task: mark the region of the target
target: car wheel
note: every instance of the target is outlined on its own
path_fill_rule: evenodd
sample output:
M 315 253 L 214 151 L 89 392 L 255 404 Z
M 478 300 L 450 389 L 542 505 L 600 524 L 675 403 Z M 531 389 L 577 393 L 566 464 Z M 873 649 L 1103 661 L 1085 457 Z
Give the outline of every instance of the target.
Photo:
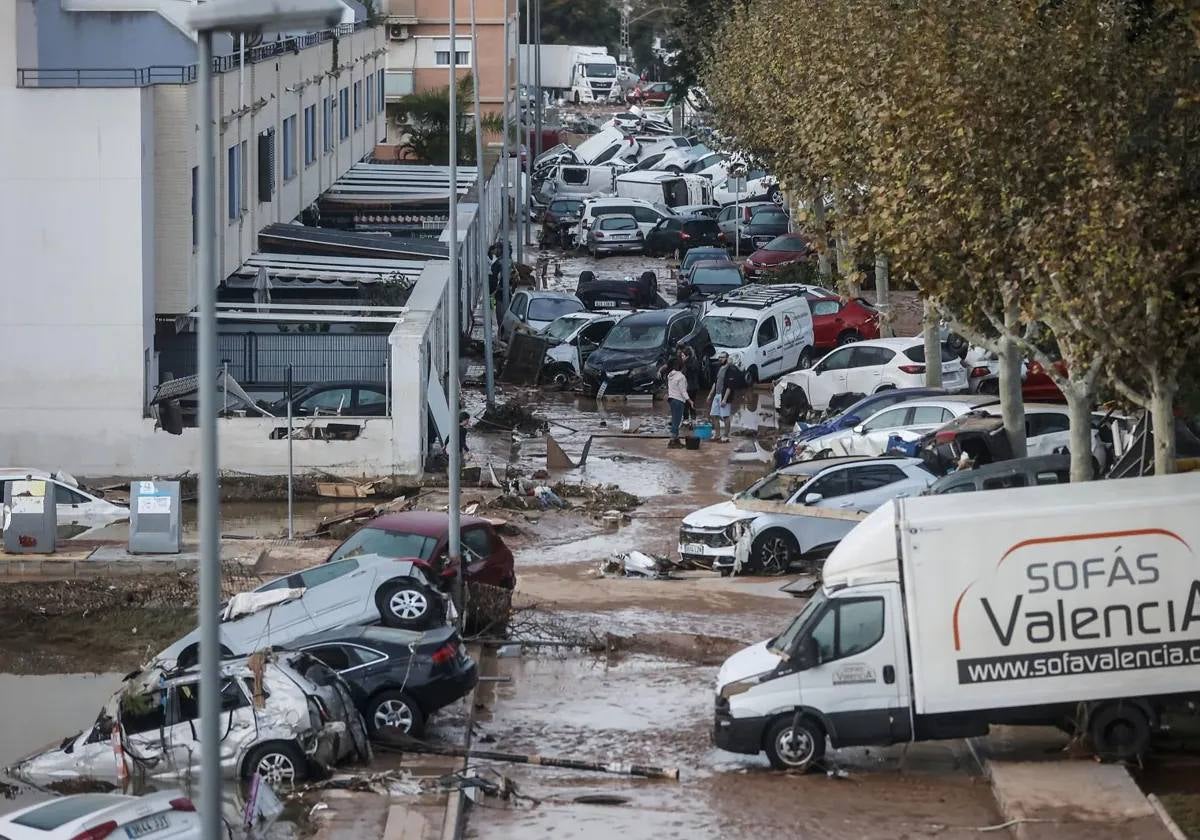
M 791 716 L 780 717 L 767 731 L 764 747 L 771 764 L 776 769 L 806 772 L 823 756 L 825 748 L 825 734 L 821 727 L 812 720 L 802 717 L 797 721 Z
M 783 206 L 784 202 L 784 197 L 782 192 L 778 186 L 772 186 L 768 191 L 768 199 L 779 206 Z
M 565 363 L 561 363 L 550 366 L 542 371 L 542 379 L 543 383 L 552 383 L 561 388 L 565 388 L 575 377 L 574 369 L 569 365 Z
M 377 601 L 382 621 L 386 626 L 414 630 L 430 629 L 440 623 L 442 614 L 442 603 L 440 595 L 433 590 L 411 579 L 402 579 L 390 582 L 379 588 L 377 595 Z
M 176 661 L 176 667 L 179 669 L 185 669 L 190 668 L 198 664 L 199 660 L 199 651 L 200 647 L 198 643 L 185 648 L 178 657 Z M 220 649 L 221 659 L 233 658 L 234 654 L 227 646 L 221 644 Z
M 885 384 L 887 385 L 882 385 L 873 393 L 877 393 L 876 394 L 894 390 L 896 390 L 896 386 L 893 384 Z
M 989 379 L 979 384 L 978 393 L 985 395 L 995 396 L 999 396 L 999 384 L 998 379 Z
M 788 532 L 778 529 L 772 529 L 759 536 L 752 545 L 751 556 L 751 567 L 753 571 L 771 575 L 785 574 L 800 556 L 799 547 L 794 537 Z
M 814 362 L 813 355 L 811 349 L 805 348 L 802 352 L 799 358 L 797 367 L 801 370 L 811 368 Z
M 1095 751 L 1103 760 L 1128 761 L 1139 758 L 1148 749 L 1151 736 L 1150 724 L 1144 711 L 1137 705 L 1118 702 L 1105 705 L 1094 711 L 1089 719 L 1088 730 Z
M 408 695 L 400 691 L 390 690 L 381 692 L 373 697 L 367 705 L 365 719 L 371 738 L 375 740 L 394 741 L 404 736 L 418 738 L 424 733 L 425 718 L 421 709 Z
M 839 346 L 855 343 L 862 341 L 863 339 L 862 335 L 856 330 L 850 329 L 839 334 L 837 342 Z
M 274 787 L 289 787 L 298 782 L 304 781 L 307 776 L 308 765 L 304 755 L 295 744 L 281 741 L 264 744 L 252 750 L 243 765 L 242 773 L 244 778 L 251 778 L 256 772 L 263 781 Z
M 746 388 L 753 388 L 758 382 L 758 372 L 756 367 L 750 366 L 745 373 Z

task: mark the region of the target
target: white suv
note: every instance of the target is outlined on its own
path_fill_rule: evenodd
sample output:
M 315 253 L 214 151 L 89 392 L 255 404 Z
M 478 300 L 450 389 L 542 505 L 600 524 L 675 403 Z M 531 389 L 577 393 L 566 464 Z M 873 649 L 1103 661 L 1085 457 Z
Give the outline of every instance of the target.
M 926 371 L 923 338 L 919 337 L 878 339 L 845 345 L 830 352 L 811 368 L 794 372 L 777 381 L 774 391 L 776 410 L 780 408 L 783 391 L 790 385 L 800 388 L 807 399 L 808 406 L 817 411 L 827 410 L 833 397 L 844 394 L 869 395 L 883 390 L 925 386 Z M 968 386 L 967 372 L 959 358 L 944 352 L 942 363 L 942 388 L 948 392 L 964 392 Z
M 657 205 L 643 199 L 612 197 L 585 199 L 579 222 L 575 229 L 575 241 L 579 248 L 586 247 L 587 233 L 598 216 L 608 214 L 628 214 L 634 217 L 644 237 L 663 220 L 677 215 L 671 209 L 661 205 Z

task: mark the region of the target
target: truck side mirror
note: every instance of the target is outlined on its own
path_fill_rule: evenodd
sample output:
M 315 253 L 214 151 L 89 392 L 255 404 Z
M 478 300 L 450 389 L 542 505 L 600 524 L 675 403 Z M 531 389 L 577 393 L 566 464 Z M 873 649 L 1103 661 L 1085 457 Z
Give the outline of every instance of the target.
M 823 500 L 823 495 L 819 493 L 807 493 L 804 498 L 804 505 L 813 505 Z
M 819 647 L 815 639 L 811 636 L 807 636 L 801 642 L 798 650 L 795 656 L 795 663 L 802 671 L 820 665 L 820 654 Z

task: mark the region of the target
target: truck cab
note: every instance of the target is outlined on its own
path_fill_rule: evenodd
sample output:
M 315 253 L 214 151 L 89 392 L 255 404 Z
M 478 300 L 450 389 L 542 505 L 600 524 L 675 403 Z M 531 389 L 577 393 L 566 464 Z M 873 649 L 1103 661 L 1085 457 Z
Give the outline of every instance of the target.
M 575 104 L 620 101 L 623 97 L 623 92 L 618 81 L 618 69 L 616 59 L 608 54 L 578 54 L 571 69 L 571 99 Z

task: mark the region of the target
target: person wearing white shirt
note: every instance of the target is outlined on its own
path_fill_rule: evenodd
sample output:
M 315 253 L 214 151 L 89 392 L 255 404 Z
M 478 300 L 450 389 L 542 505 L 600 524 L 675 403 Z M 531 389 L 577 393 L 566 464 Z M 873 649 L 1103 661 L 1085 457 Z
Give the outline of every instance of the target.
M 688 393 L 687 380 L 678 360 L 673 358 L 670 363 L 667 379 L 667 399 L 670 410 L 670 424 L 671 438 L 668 444 L 668 448 L 678 448 L 682 446 L 679 436 L 679 430 L 683 418 L 685 406 L 692 404 L 692 400 Z

